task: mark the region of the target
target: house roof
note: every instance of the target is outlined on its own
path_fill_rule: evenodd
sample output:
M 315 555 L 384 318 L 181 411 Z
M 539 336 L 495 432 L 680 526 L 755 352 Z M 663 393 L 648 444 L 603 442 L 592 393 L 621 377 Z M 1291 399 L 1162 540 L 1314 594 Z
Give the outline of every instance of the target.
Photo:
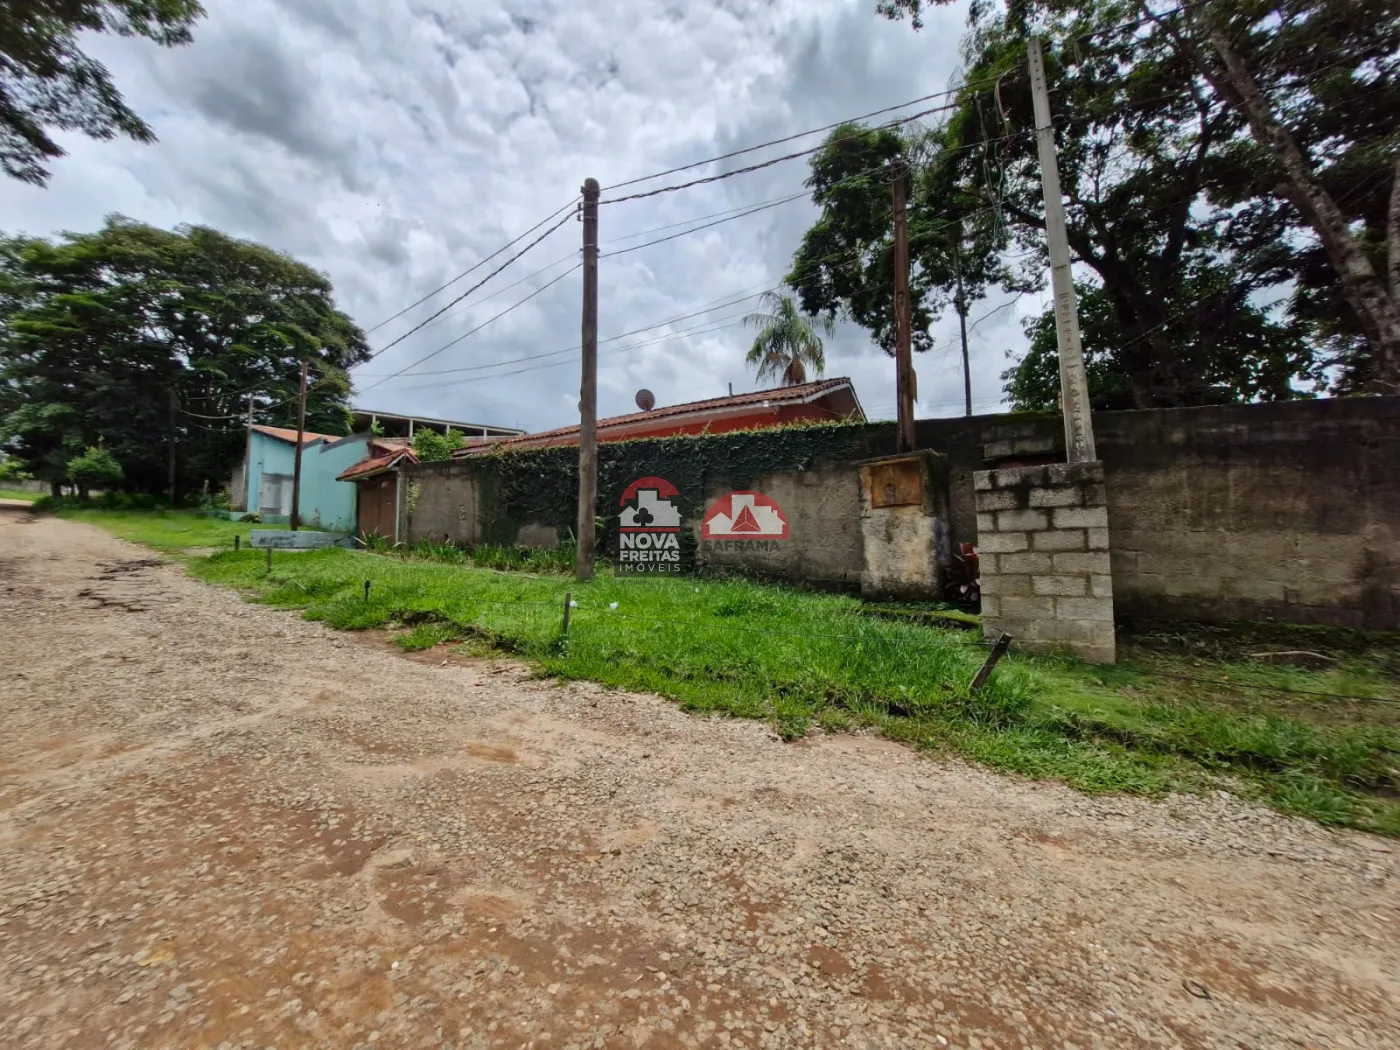
M 387 442 L 394 439 L 377 439 L 371 450 L 371 455 L 351 466 L 336 477 L 339 481 L 360 481 L 395 468 L 401 461 L 417 462 L 416 456 L 411 449 L 403 446 L 387 447 Z
M 261 425 L 254 425 L 251 430 L 288 443 L 296 444 L 297 432 L 295 428 L 284 428 Z M 303 445 L 317 440 L 336 441 L 344 435 L 328 435 L 306 431 L 303 435 Z
M 841 390 L 849 390 L 860 418 L 864 419 L 850 379 L 841 377 L 820 381 L 674 405 L 602 419 L 598 421 L 598 433 L 619 428 L 629 428 L 652 421 L 673 420 L 679 422 L 682 417 L 727 414 L 736 409 L 790 405 L 815 401 Z M 488 444 L 492 448 L 532 447 L 574 437 L 579 433 L 580 426 L 574 425 L 512 438 L 475 443 L 454 452 L 454 458 L 482 451 L 482 446 Z
M 353 407 L 352 411 L 356 417 L 374 417 L 381 420 L 388 420 L 448 426 L 463 432 L 488 430 L 495 432 L 499 435 L 516 435 L 524 433 L 519 428 L 457 420 L 449 420 L 417 414 L 386 412 L 368 408 Z

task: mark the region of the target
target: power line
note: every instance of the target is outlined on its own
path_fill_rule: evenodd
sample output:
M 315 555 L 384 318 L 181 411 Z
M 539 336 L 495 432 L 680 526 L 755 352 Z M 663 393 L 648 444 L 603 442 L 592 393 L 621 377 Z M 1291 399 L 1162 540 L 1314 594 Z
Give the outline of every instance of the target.
M 567 214 L 556 223 L 476 284 L 424 320 L 369 356 L 364 363 L 374 359 L 420 330 L 436 318 L 483 286 L 509 266 L 531 250 L 566 223 L 573 216 Z
M 669 241 L 705 229 L 761 212 L 806 197 L 808 193 L 804 191 L 790 196 L 773 200 L 704 224 L 634 246 L 605 253 L 605 257 L 617 256 Z
M 417 365 L 421 364 L 480 330 L 519 307 L 580 268 L 582 264 L 578 264 L 560 274 L 529 294 L 457 338 L 392 374 L 372 384 L 359 393 L 366 393 L 388 381 L 405 373 Z
M 646 198 L 723 180 L 739 175 L 753 172 L 792 160 L 808 156 L 821 150 L 832 144 L 824 142 L 811 148 L 787 154 L 730 171 L 648 191 L 641 192 L 600 201 L 601 204 L 610 204 Z M 944 105 L 926 110 L 880 125 L 876 130 L 894 128 L 932 114 L 952 110 L 956 105 Z M 861 137 L 852 135 L 851 139 Z
M 679 166 L 616 184 L 607 189 L 618 189 L 730 159 L 773 146 L 780 145 L 815 134 L 826 132 L 844 125 L 958 93 L 970 87 L 994 83 L 995 77 L 974 84 L 965 84 L 955 88 L 927 95 L 833 123 L 695 162 Z M 919 118 L 920 114 L 916 114 L 903 122 Z
M 576 197 L 565 205 L 550 214 L 526 231 L 464 271 L 413 303 L 367 330 L 366 335 L 371 334 L 418 306 L 470 274 L 503 252 L 509 249 L 549 221 L 568 209 L 576 206 L 578 198 Z

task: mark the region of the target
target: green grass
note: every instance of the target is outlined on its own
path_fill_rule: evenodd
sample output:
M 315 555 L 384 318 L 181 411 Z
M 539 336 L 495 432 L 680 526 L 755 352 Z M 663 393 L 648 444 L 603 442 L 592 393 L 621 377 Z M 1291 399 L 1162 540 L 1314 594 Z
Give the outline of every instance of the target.
M 243 544 L 248 543 L 250 529 L 258 526 L 202 516 L 191 510 L 118 510 L 99 508 L 76 508 L 62 507 L 55 512 L 59 518 L 96 525 L 120 537 L 169 553 L 177 553 L 196 548 L 226 547 L 232 548 L 235 536 L 241 536 Z
M 397 641 L 407 650 L 461 642 L 468 652 L 509 651 L 535 663 L 541 673 L 660 693 L 692 711 L 766 719 L 787 739 L 818 726 L 831 730 L 868 727 L 923 748 L 951 750 L 998 769 L 1033 777 L 1057 778 L 1086 791 L 1161 792 L 1223 787 L 1329 824 L 1400 834 L 1400 705 L 1364 705 L 1326 698 L 1272 700 L 1234 685 L 1208 687 L 1161 676 L 1180 656 L 1127 647 L 1128 660 L 1116 668 L 1097 668 L 1070 659 L 1012 655 L 1003 660 L 982 696 L 970 696 L 966 687 L 986 653 L 976 634 L 908 616 L 871 616 L 856 598 L 806 592 L 746 580 L 640 580 L 602 576 L 585 584 L 557 577 L 495 572 L 462 565 L 328 549 L 310 554 L 274 554 L 274 570 L 265 576 L 262 552 L 224 552 L 191 564 L 196 575 L 345 630 L 410 627 Z M 1187 665 L 1196 677 L 1400 697 L 1374 657 L 1364 652 L 1330 672 L 1313 672 L 1240 661 L 1195 659 Z M 565 592 L 576 599 L 567 638 L 560 632 Z
M 555 549 L 550 549 L 486 544 L 473 547 L 464 547 L 451 544 L 438 544 L 424 540 L 412 545 L 393 544 L 372 534 L 368 539 L 367 548 L 375 553 L 413 560 L 438 562 L 447 564 L 468 565 L 500 571 L 512 571 L 536 573 L 572 574 L 576 550 L 570 541 Z
M 15 500 L 29 502 L 33 502 L 39 499 L 44 494 L 42 493 L 0 487 L 0 499 Z

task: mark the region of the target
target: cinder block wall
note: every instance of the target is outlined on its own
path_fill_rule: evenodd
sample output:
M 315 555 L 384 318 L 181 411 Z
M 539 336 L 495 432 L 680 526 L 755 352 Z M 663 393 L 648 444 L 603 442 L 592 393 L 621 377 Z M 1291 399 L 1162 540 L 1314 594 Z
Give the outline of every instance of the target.
M 1088 660 L 1107 664 L 1115 661 L 1114 609 L 1103 464 L 1097 462 L 989 470 L 973 474 L 977 514 L 984 632 L 990 638 L 1005 630 L 1030 649 L 1065 647 Z

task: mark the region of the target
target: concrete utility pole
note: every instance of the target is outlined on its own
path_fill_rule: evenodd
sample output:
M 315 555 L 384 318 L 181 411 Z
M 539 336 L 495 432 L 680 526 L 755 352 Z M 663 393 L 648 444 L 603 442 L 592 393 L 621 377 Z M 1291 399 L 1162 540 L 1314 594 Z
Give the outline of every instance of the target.
M 915 423 L 914 419 L 915 381 L 912 360 L 912 339 L 910 313 L 908 232 L 907 219 L 907 187 L 908 169 L 901 164 L 896 168 L 893 179 L 895 311 L 896 316 L 897 404 L 897 452 L 911 452 L 915 446 Z
M 300 523 L 300 490 L 302 471 L 302 447 L 304 438 L 307 395 L 308 363 L 303 361 L 301 366 L 299 396 L 299 410 L 296 445 L 294 453 L 294 468 L 292 502 L 290 517 L 290 527 L 292 531 L 298 530 Z
M 580 399 L 579 489 L 577 531 L 576 577 L 582 582 L 594 576 L 596 548 L 597 441 L 598 229 L 598 209 L 600 186 L 596 179 L 587 178 L 583 186 L 583 236 L 582 361 Z
M 1028 42 L 1028 55 L 1039 158 L 1042 174 L 1053 295 L 1056 318 L 1062 405 L 1068 462 L 1072 463 L 1094 461 L 1096 455 L 1071 266 L 1046 80 L 1039 39 L 1032 36 Z

